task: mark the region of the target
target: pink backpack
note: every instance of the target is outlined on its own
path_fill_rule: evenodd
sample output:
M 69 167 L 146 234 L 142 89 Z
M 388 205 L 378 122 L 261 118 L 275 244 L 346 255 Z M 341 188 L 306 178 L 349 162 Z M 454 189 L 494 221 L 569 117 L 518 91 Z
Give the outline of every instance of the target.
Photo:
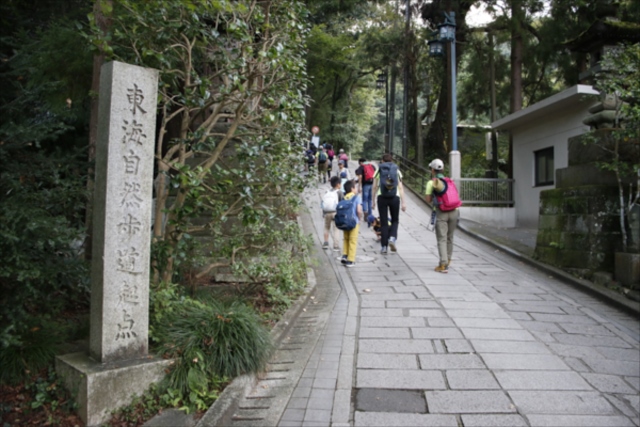
M 440 178 L 444 185 L 444 189 L 440 192 L 434 191 L 436 198 L 438 207 L 441 211 L 445 212 L 454 210 L 462 205 L 457 188 L 453 180 L 447 177 L 443 177 L 445 178 Z

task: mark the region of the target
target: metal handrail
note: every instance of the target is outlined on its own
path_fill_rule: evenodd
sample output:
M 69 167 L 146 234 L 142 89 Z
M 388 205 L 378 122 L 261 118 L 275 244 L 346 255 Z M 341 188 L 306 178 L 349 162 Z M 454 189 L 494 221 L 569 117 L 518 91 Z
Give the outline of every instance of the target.
M 498 206 L 513 206 L 514 202 L 513 191 L 514 179 L 482 178 L 459 178 L 456 182 L 461 199 L 465 205 Z M 403 179 L 403 184 L 418 194 L 424 194 L 426 190 L 426 185 L 431 176 L 430 170 L 412 161 L 401 156 L 395 155 L 394 159 L 402 171 Z

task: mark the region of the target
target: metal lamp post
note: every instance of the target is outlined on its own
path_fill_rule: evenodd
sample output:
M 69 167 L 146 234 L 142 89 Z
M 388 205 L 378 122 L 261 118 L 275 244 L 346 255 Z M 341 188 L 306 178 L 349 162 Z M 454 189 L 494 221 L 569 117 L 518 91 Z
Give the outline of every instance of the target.
M 376 81 L 376 88 L 381 89 L 384 84 L 385 92 L 385 132 L 384 136 L 385 152 L 389 152 L 389 118 L 388 111 L 389 113 L 388 104 L 388 76 L 386 71 L 379 73 Z
M 429 41 L 429 52 L 430 56 L 444 56 L 444 43 L 449 42 L 450 49 L 451 77 L 451 140 L 452 150 L 449 154 L 450 173 L 452 179 L 456 180 L 460 178 L 460 168 L 461 164 L 460 153 L 458 150 L 457 137 L 457 99 L 456 76 L 456 44 L 455 37 L 456 31 L 455 16 L 454 12 L 445 13 L 445 22 L 438 26 L 437 36 L 436 40 Z

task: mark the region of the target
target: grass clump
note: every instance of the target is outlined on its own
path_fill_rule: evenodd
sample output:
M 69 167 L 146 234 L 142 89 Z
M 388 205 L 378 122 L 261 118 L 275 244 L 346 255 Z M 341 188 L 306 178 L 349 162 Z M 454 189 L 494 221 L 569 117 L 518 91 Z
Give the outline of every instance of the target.
M 156 336 L 166 357 L 173 358 L 176 362 L 167 379 L 167 388 L 175 397 L 174 402 L 180 401 L 184 410 L 204 410 L 217 398 L 217 391 L 226 380 L 246 373 L 257 373 L 264 369 L 269 358 L 273 347 L 269 331 L 253 308 L 238 300 L 226 301 L 211 299 L 197 300 L 186 298 L 169 314 L 163 317 L 163 323 L 156 329 Z

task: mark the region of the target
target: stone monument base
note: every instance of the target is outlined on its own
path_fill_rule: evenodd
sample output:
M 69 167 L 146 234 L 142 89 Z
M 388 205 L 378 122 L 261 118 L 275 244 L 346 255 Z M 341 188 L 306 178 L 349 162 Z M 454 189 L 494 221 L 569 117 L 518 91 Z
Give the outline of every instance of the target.
M 56 371 L 63 380 L 66 387 L 75 397 L 78 407 L 78 414 L 88 427 L 101 425 L 110 418 L 113 411 L 130 403 L 134 396 L 140 395 L 148 389 L 151 384 L 159 381 L 164 378 L 166 369 L 173 361 L 158 359 L 153 357 L 102 364 L 90 359 L 86 353 L 80 352 L 56 357 Z

